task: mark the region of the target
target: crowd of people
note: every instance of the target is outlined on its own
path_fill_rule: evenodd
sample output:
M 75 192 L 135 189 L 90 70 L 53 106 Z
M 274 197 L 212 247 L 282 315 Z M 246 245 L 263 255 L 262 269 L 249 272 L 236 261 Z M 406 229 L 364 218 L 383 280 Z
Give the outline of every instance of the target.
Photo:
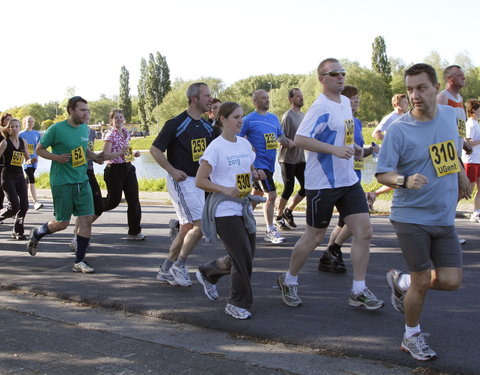
M 200 82 L 190 85 L 186 93 L 188 107 L 184 112 L 166 122 L 150 148 L 152 157 L 167 173 L 167 187 L 177 218 L 170 221 L 171 244 L 156 276 L 157 281 L 169 285 L 192 286 L 187 260 L 202 237 L 214 244 L 220 236 L 227 254 L 198 266 L 195 276 L 209 299 L 218 300 L 217 281 L 230 274 L 230 294 L 224 312 L 236 319 L 250 319 L 253 296 L 251 282 L 257 237 L 253 209 L 262 202 L 266 229 L 263 240 L 277 245 L 286 243 L 281 231 L 297 228 L 294 216 L 295 207 L 306 197 L 306 225 L 301 236 L 294 245 L 289 264 L 277 279 L 281 299 L 288 307 L 298 307 L 303 303 L 298 291 L 300 271 L 312 252 L 323 241 L 335 208 L 339 211 L 339 219 L 318 265 L 320 272 L 346 273 L 341 246 L 351 237 L 352 284 L 348 294 L 348 304 L 375 311 L 385 306 L 366 283 L 372 233 L 369 211 L 377 195 L 394 189 L 390 219 L 397 236 L 409 274 L 393 268 L 386 275 L 392 306 L 405 316 L 405 331 L 400 347 L 419 361 L 437 358 L 418 323 L 428 289 L 455 290 L 462 281 L 462 254 L 454 223 L 456 205 L 459 199 L 470 197 L 472 187 L 480 185 L 480 100 L 467 100 L 465 113 L 459 92 L 465 80 L 461 67 L 452 65 L 445 70 L 446 89 L 441 92 L 435 70 L 427 64 L 416 64 L 405 71 L 406 94 L 397 94 L 392 98 L 393 112 L 384 118 L 374 130 L 373 136 L 383 142 L 380 149 L 376 144 L 364 145 L 361 121 L 355 117 L 360 95 L 356 87 L 345 85 L 346 73 L 338 59 L 327 58 L 317 67 L 318 79 L 323 91 L 309 109 L 303 114 L 303 94 L 298 87 L 288 91 L 290 107 L 280 120 L 269 111 L 269 94 L 260 88 L 251 95 L 255 110 L 246 116 L 238 103 L 213 98 L 207 84 Z M 114 108 L 110 114 L 111 128 L 104 138 L 103 151 L 93 152 L 94 132 L 88 129 L 90 113 L 86 99 L 76 96 L 69 99 L 67 106 L 68 119 L 50 126 L 42 137 L 33 130 L 33 117 L 24 118 L 25 132 L 20 133 L 20 121 L 7 114 L 2 115 L 2 137 L 0 145 L 2 191 L 9 202 L 0 214 L 0 220 L 16 217 L 11 238 L 28 241 L 27 250 L 33 257 L 43 236 L 67 229 L 72 215 L 76 216 L 74 236 L 70 245 L 75 254 L 73 272 L 92 273 L 96 270 L 85 260 L 92 232 L 92 223 L 105 211 L 117 207 L 124 193 L 127 202 L 128 240 L 137 241 L 147 239 L 141 232 L 141 207 L 135 168 L 131 162 L 141 153 L 132 150 L 123 112 Z M 55 217 L 24 236 L 24 221 L 28 208 L 28 189 L 37 210 L 42 207 L 36 196 L 34 174 L 38 157 L 51 160 L 50 180 Z M 360 182 L 365 157 L 379 152 L 376 180 L 385 186 L 374 192 L 364 192 Z M 103 199 L 91 163 L 107 163 L 104 174 L 108 196 Z M 284 188 L 278 199 L 273 178 L 277 151 Z M 480 222 L 480 195 L 476 194 L 471 222 Z M 301 186 L 294 196 L 295 179 Z

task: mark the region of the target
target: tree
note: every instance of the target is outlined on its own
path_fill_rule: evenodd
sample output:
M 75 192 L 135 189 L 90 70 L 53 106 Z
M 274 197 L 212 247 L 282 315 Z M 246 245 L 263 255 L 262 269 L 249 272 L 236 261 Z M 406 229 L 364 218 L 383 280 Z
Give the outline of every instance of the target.
M 105 95 L 101 95 L 101 98 L 98 100 L 89 102 L 89 108 L 91 113 L 90 124 L 105 123 L 109 124 L 109 115 L 112 109 L 117 106 L 117 101 L 112 99 L 107 98 Z
M 432 66 L 435 70 L 441 87 L 444 87 L 445 83 L 444 76 L 443 78 L 443 73 L 445 69 L 449 64 L 447 60 L 442 59 L 440 55 L 437 51 L 433 50 L 424 60 L 424 62 Z
M 383 36 L 377 36 L 374 40 L 372 47 L 372 67 L 373 71 L 381 75 L 385 85 L 384 92 L 385 97 L 390 100 L 392 95 L 391 82 L 392 82 L 391 65 L 388 59 L 386 51 L 386 46 Z
M 147 68 L 146 60 L 142 57 L 141 61 L 140 76 L 137 88 L 138 88 L 138 111 L 139 119 L 142 125 L 142 130 L 148 131 L 147 118 L 145 108 L 145 98 L 146 94 L 145 89 L 145 84 Z
M 132 104 L 130 96 L 129 79 L 129 73 L 125 66 L 121 66 L 120 83 L 120 89 L 118 101 L 118 108 L 122 110 L 124 114 L 125 119 L 127 123 L 131 122 L 132 112 Z

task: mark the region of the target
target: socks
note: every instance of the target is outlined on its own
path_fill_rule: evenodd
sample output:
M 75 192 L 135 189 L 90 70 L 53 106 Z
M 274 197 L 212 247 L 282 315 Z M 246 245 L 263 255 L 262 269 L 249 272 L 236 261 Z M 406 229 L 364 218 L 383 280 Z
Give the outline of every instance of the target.
M 164 272 L 168 272 L 171 267 L 174 263 L 167 258 L 164 262 L 162 266 L 161 267 L 161 271 Z
M 366 284 L 365 280 L 359 281 L 353 280 L 352 289 L 353 294 L 357 295 L 358 294 L 362 292 L 366 289 Z
M 411 279 L 410 274 L 404 274 L 402 273 L 399 278 L 398 283 L 398 285 L 401 289 L 405 291 L 408 290 L 411 284 Z
M 33 236 L 38 240 L 39 240 L 44 237 L 44 236 L 53 233 L 49 230 L 48 226 L 48 222 L 46 223 L 45 223 L 33 232 Z
M 185 266 L 186 264 L 187 259 L 180 257 L 179 257 L 175 263 L 174 263 L 176 267 L 178 267 Z
M 287 272 L 285 278 L 285 283 L 289 285 L 298 285 L 298 275 L 296 276 L 291 275 L 289 272 Z
M 81 262 L 85 258 L 86 250 L 88 246 L 90 239 L 90 238 L 83 237 L 77 234 L 76 237 L 77 241 L 77 245 L 76 258 L 75 263 L 77 263 Z
M 418 325 L 414 327 L 410 327 L 406 325 L 405 326 L 405 332 L 404 336 L 405 338 L 409 338 L 413 336 L 417 333 L 421 332 L 420 326 L 418 323 Z

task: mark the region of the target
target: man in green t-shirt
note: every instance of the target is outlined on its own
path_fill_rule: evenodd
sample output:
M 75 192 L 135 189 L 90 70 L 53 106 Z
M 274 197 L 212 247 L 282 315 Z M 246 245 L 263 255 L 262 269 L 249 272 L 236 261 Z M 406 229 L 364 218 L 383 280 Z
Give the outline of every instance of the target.
M 39 240 L 46 235 L 66 229 L 69 224 L 72 214 L 78 217 L 80 226 L 77 236 L 77 244 L 76 259 L 72 270 L 76 272 L 92 273 L 96 270 L 84 261 L 86 251 L 91 235 L 91 226 L 94 213 L 93 198 L 86 171 L 88 166 L 87 159 L 91 159 L 98 163 L 103 163 L 103 153 L 97 154 L 88 149 L 89 133 L 88 122 L 90 117 L 90 113 L 87 101 L 78 95 L 69 99 L 67 106 L 68 119 L 53 125 L 46 131 L 36 148 L 37 154 L 41 157 L 51 160 L 50 181 L 54 206 L 55 220 L 47 222 L 37 229 L 32 228 L 30 232 L 30 238 L 26 248 L 32 256 L 36 255 Z M 51 151 L 46 150 L 50 147 Z

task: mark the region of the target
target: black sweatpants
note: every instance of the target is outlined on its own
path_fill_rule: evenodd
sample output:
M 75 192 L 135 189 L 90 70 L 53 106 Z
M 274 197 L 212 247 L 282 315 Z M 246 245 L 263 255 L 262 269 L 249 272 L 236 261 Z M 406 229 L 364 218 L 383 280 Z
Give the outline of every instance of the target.
M 221 257 L 200 266 L 199 270 L 208 281 L 215 284 L 221 276 L 230 274 L 231 284 L 229 303 L 241 308 L 250 309 L 253 303 L 253 296 L 251 284 L 252 265 L 256 247 L 256 233 L 248 234 L 245 227 L 243 217 L 239 216 L 217 217 L 216 220 L 217 232 L 222 240 L 229 255 Z
M 1 182 L 2 188 L 10 204 L 5 208 L 1 210 L 0 215 L 1 220 L 15 216 L 15 221 L 13 231 L 14 234 L 20 235 L 24 235 L 24 220 L 29 207 L 27 184 L 23 175 L 23 172 L 17 173 L 7 173 L 4 169 L 1 176 Z

